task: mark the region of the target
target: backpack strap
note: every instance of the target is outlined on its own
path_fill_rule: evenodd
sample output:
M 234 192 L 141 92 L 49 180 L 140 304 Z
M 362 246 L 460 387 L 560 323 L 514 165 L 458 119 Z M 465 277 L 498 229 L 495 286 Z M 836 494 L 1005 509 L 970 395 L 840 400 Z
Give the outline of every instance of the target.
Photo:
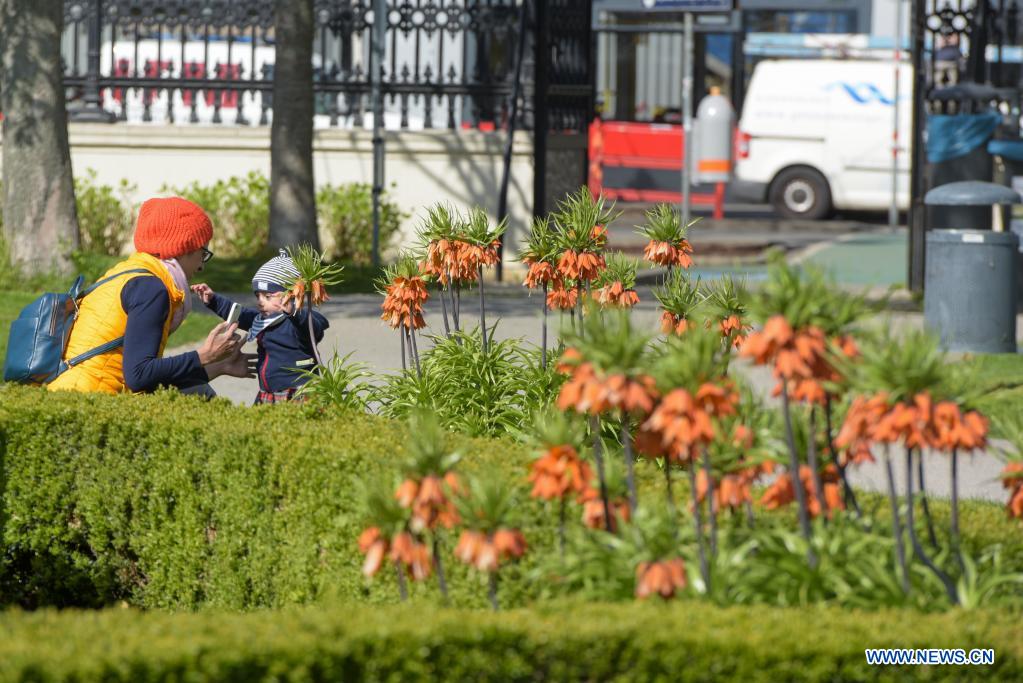
M 117 348 L 123 345 L 124 341 L 124 336 L 122 336 L 98 346 L 90 350 L 61 363 L 58 370 L 58 375 L 71 368 L 94 357 L 104 354 Z
M 125 274 L 150 273 L 147 269 L 140 268 L 125 270 L 97 281 L 86 289 L 76 298 L 80 299 L 83 298 L 102 285 Z

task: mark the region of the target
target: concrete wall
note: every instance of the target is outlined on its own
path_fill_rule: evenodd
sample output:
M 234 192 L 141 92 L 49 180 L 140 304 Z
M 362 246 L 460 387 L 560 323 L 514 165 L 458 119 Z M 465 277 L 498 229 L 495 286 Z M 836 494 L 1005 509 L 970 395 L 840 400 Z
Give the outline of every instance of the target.
M 125 177 L 138 187 L 136 202 L 161 193 L 163 185 L 179 186 L 195 181 L 208 183 L 257 170 L 270 175 L 270 139 L 268 127 L 167 126 L 118 124 L 71 124 L 69 128 L 73 168 L 77 174 L 94 168 L 98 182 L 115 186 Z M 426 206 L 444 200 L 465 207 L 477 204 L 496 214 L 502 170 L 502 158 L 506 137 L 503 133 L 434 130 L 428 131 L 386 133 L 385 173 L 390 195 L 411 216 L 402 227 L 406 243 L 414 237 L 417 221 Z M 317 185 L 357 182 L 372 183 L 372 133 L 359 130 L 317 130 L 314 141 L 315 178 Z M 532 215 L 533 161 L 531 135 L 519 131 L 513 151 L 511 180 L 509 188 L 509 241 L 514 247 L 506 251 L 506 258 L 513 256 Z

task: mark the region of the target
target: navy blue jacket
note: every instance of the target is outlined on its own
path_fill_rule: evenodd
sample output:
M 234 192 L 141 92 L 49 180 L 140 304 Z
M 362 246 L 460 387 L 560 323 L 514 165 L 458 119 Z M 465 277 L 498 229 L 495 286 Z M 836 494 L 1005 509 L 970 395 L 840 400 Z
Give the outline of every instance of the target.
M 307 380 L 294 369 L 312 370 L 315 364 L 312 346 L 309 337 L 308 322 L 309 310 L 304 308 L 293 315 L 285 315 L 282 321 L 262 331 L 256 338 L 257 342 L 259 387 L 261 391 L 279 393 L 304 384 Z M 223 319 L 228 316 L 233 302 L 228 298 L 215 294 L 207 306 Z M 258 309 L 243 307 L 238 322 L 239 329 L 248 331 L 259 314 Z M 329 324 L 328 320 L 318 312 L 312 311 L 313 323 L 316 342 L 320 342 Z
M 155 276 L 140 276 L 130 279 L 124 286 L 120 295 L 122 307 L 127 316 L 123 348 L 123 370 L 125 385 L 129 390 L 139 392 L 152 391 L 162 384 L 183 389 L 207 383 L 209 379 L 196 351 L 165 358 L 158 357 L 165 323 L 170 312 L 169 294 L 163 282 Z

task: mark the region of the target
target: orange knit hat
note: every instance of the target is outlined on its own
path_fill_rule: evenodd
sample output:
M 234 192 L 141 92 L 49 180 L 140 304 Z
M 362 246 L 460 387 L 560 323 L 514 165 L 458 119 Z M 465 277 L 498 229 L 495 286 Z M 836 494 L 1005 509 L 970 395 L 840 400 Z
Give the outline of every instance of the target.
M 210 219 L 202 209 L 194 203 L 179 197 L 153 198 L 144 202 L 139 211 L 134 238 L 134 244 L 137 251 L 150 254 L 159 258 L 166 259 L 174 258 L 198 250 L 210 241 L 213 233 Z

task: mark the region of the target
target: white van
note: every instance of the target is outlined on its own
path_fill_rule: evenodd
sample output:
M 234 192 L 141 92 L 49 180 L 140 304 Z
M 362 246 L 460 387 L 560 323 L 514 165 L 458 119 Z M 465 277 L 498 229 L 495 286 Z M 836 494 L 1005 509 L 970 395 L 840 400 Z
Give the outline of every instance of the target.
M 763 61 L 756 66 L 745 99 L 737 133 L 735 178 L 730 194 L 739 199 L 771 203 L 783 217 L 814 219 L 824 217 L 834 209 L 883 210 L 890 206 L 892 193 L 892 140 L 894 121 L 895 62 L 889 61 L 844 60 L 790 60 Z M 903 63 L 899 73 L 899 162 L 897 202 L 901 209 L 909 205 L 909 186 L 912 67 Z

